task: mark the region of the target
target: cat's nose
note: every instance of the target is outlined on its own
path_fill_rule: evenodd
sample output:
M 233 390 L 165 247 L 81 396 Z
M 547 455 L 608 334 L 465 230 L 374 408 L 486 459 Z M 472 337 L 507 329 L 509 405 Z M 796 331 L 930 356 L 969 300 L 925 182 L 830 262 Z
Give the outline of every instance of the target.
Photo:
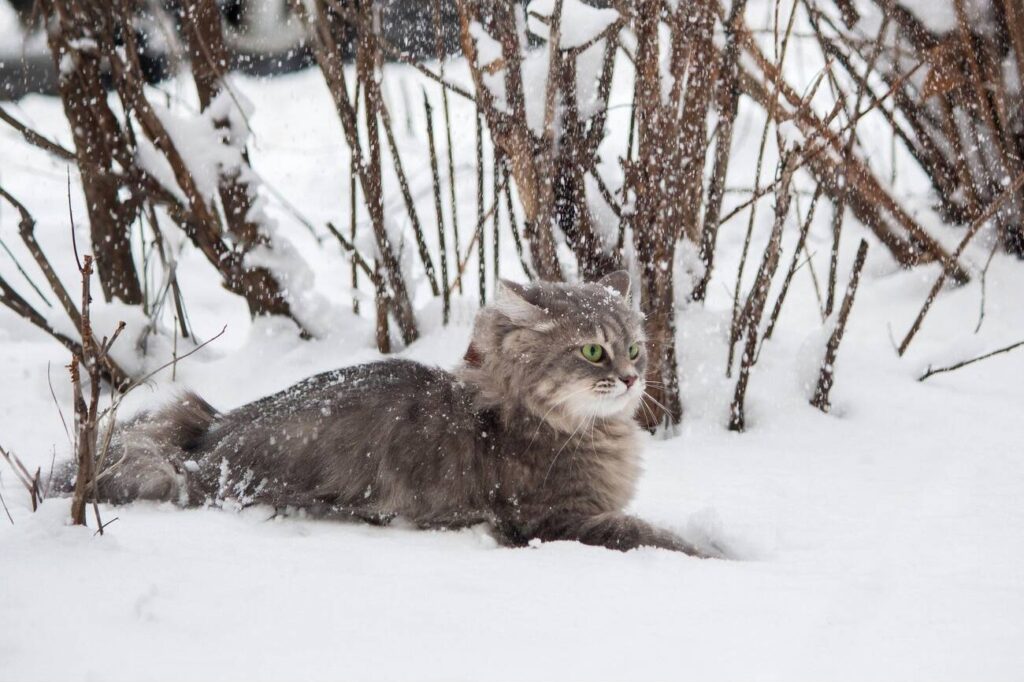
M 632 387 L 632 386 L 637 380 L 638 376 L 634 374 L 620 377 L 620 380 L 626 385 L 627 389 Z

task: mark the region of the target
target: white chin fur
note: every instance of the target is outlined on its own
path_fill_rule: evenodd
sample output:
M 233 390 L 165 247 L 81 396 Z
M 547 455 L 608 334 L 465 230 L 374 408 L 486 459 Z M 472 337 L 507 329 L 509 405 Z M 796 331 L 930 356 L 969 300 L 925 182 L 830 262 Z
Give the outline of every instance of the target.
M 605 418 L 624 414 L 631 415 L 635 412 L 643 390 L 641 384 L 634 384 L 634 386 L 628 389 L 623 385 L 617 386 L 615 390 L 608 392 L 585 392 L 567 402 L 567 406 L 570 412 L 579 419 L 587 419 L 594 417 Z

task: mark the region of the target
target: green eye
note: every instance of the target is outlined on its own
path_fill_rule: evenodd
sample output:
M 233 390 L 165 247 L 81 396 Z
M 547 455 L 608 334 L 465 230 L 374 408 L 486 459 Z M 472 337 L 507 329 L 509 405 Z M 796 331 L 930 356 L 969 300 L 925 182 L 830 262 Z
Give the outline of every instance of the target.
M 595 363 L 600 362 L 604 356 L 604 350 L 602 346 L 595 344 L 586 344 L 581 347 L 581 353 L 587 360 Z
M 635 360 L 639 355 L 640 351 L 640 347 L 638 343 L 634 342 L 629 346 L 628 351 L 628 355 L 630 360 Z

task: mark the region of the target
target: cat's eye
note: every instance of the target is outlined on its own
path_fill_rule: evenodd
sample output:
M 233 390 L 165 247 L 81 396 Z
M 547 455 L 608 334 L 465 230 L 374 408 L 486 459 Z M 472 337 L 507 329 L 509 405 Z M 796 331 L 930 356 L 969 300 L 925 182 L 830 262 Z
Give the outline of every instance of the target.
M 581 353 L 588 361 L 596 363 L 601 361 L 604 356 L 604 351 L 603 347 L 597 344 L 586 344 L 581 347 Z
M 640 347 L 638 343 L 634 342 L 629 346 L 628 351 L 628 355 L 630 360 L 636 360 L 640 353 Z

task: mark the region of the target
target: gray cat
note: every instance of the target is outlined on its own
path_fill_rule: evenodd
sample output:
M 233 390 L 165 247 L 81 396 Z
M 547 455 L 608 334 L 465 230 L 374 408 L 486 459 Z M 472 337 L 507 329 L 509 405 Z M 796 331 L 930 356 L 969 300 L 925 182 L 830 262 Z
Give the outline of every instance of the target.
M 542 283 L 525 286 L 503 281 L 493 303 L 479 311 L 466 361 L 453 373 L 404 360 L 389 360 L 323 373 L 223 415 L 193 393 L 151 415 L 142 416 L 121 428 L 113 443 L 109 465 L 98 478 L 99 497 L 114 504 L 140 499 L 173 501 L 183 506 L 268 504 L 278 508 L 297 507 L 319 514 L 341 514 L 384 523 L 398 515 L 424 528 L 455 528 L 488 521 L 502 544 L 518 546 L 533 540 L 569 540 L 621 550 L 650 546 L 701 555 L 678 536 L 621 512 L 633 496 L 639 472 L 640 431 L 633 418 L 644 394 L 646 357 L 642 319 L 628 304 L 629 276 L 617 271 L 598 282 L 577 285 Z

